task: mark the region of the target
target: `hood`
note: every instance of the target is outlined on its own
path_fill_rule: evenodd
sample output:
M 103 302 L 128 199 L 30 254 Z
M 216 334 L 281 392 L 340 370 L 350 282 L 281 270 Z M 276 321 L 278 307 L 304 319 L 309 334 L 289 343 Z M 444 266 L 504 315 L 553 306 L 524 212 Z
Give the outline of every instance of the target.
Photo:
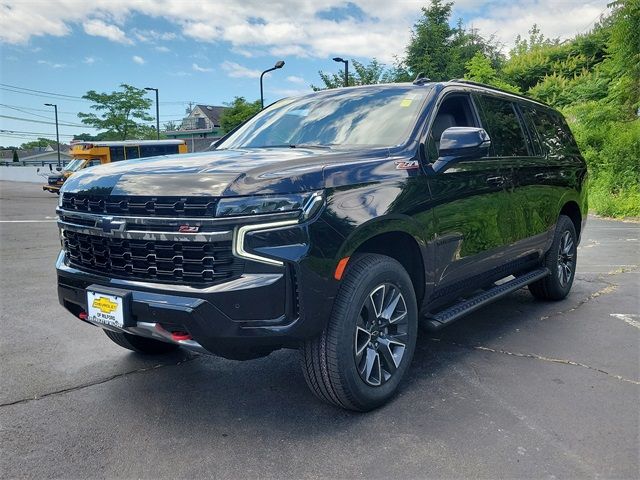
M 100 195 L 149 196 L 227 196 L 276 193 L 280 194 L 322 189 L 325 185 L 322 169 L 328 164 L 351 162 L 364 159 L 386 157 L 386 149 L 364 151 L 326 150 L 287 147 L 281 148 L 222 150 L 199 153 L 155 157 L 117 162 L 90 168 L 72 175 L 65 183 L 62 192 L 85 193 Z

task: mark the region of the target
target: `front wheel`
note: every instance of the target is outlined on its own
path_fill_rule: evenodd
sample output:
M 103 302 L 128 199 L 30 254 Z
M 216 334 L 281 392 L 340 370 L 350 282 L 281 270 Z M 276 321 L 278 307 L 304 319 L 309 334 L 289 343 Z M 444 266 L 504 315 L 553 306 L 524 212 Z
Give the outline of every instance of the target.
M 529 285 L 529 290 L 534 297 L 547 300 L 560 300 L 565 298 L 568 294 L 571 288 L 575 276 L 577 261 L 577 237 L 574 224 L 569 217 L 561 215 L 558 220 L 554 239 L 551 247 L 546 255 L 543 264 L 551 271 L 550 275 Z
M 417 302 L 411 279 L 402 265 L 392 258 L 375 254 L 365 254 L 352 259 L 339 290 L 328 325 L 317 338 L 305 342 L 302 349 L 302 366 L 307 383 L 315 395 L 327 402 L 343 408 L 359 411 L 369 411 L 382 405 L 394 395 L 409 366 L 414 353 L 417 334 Z

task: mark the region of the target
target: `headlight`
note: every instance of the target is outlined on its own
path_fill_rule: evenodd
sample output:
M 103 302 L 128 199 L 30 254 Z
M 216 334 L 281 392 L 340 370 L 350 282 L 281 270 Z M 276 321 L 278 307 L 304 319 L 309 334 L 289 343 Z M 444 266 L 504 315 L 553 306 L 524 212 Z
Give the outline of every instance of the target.
M 309 218 L 319 209 L 323 202 L 323 193 L 317 191 L 308 193 L 280 195 L 265 195 L 245 197 L 238 197 L 222 198 L 219 202 L 216 211 L 216 216 L 220 217 L 229 216 L 240 216 L 299 211 L 303 213 L 303 218 Z

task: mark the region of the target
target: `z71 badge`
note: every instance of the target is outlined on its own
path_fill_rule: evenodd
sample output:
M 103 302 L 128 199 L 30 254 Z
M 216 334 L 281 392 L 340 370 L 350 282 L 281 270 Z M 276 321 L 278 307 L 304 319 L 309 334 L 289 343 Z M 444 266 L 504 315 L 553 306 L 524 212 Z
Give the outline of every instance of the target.
M 417 169 L 419 165 L 417 160 L 412 160 L 410 161 L 395 161 L 396 167 L 396 169 L 405 170 L 413 169 Z

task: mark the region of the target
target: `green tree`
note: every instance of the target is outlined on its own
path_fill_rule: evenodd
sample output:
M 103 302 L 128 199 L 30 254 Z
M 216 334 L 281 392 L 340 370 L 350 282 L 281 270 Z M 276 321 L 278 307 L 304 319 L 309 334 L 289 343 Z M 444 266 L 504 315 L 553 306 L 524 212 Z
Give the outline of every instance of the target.
M 163 124 L 165 132 L 166 131 L 174 131 L 178 129 L 179 125 L 174 121 L 170 121 Z
M 35 140 L 21 144 L 20 148 L 25 150 L 37 148 L 50 146 L 55 149 L 57 148 L 57 141 L 39 137 Z
M 467 62 L 465 78 L 471 80 L 490 85 L 509 91 L 520 93 L 518 88 L 499 78 L 498 73 L 493 67 L 490 59 L 480 52 L 477 52 L 472 59 Z
M 18 155 L 17 150 L 14 149 L 12 155 L 12 161 L 17 163 L 18 161 L 19 163 L 19 159 Z
M 446 80 L 446 72 L 451 60 L 450 40 L 455 31 L 450 27 L 449 20 L 453 3 L 449 2 L 444 3 L 440 0 L 432 0 L 429 7 L 422 7 L 422 15 L 413 28 L 410 42 L 406 49 L 405 65 L 415 74 L 420 73 L 433 80 Z
M 452 3 L 444 3 L 440 0 L 431 0 L 430 7 L 422 7 L 422 15 L 413 28 L 410 42 L 406 49 L 403 65 L 414 75 L 421 74 L 435 81 L 440 81 L 464 77 L 466 64 L 479 52 L 490 59 L 493 68 L 499 68 L 504 60 L 503 56 L 500 52 L 500 47 L 493 36 L 486 40 L 474 29 L 466 29 L 462 21 L 458 21 L 455 27 L 450 26 Z
M 510 56 L 520 55 L 543 47 L 547 47 L 560 44 L 559 38 L 552 39 L 546 38 L 542 33 L 538 25 L 534 23 L 530 30 L 528 32 L 529 36 L 528 39 L 524 38 L 519 34 L 516 36 L 514 48 L 510 50 Z
M 373 60 L 366 65 L 354 59 L 350 60 L 349 83 L 350 86 L 363 85 L 367 85 L 397 81 L 398 73 L 396 70 L 388 68 L 374 58 Z M 324 85 L 320 86 L 311 85 L 311 88 L 315 91 L 334 88 L 339 88 L 344 86 L 344 72 L 329 73 L 318 71 L 321 80 Z
M 622 107 L 624 113 L 627 118 L 635 118 L 640 108 L 640 0 L 617 0 L 612 3 L 614 10 L 611 16 L 612 20 L 610 40 L 607 47 L 607 52 L 610 57 L 610 69 L 612 78 L 611 91 L 612 100 Z
M 229 107 L 224 110 L 220 117 L 220 124 L 224 132 L 228 132 L 248 119 L 252 117 L 261 110 L 260 99 L 250 103 L 243 97 L 235 97 L 233 101 L 225 104 Z
M 146 97 L 145 89 L 139 89 L 126 84 L 120 84 L 121 90 L 108 93 L 99 93 L 93 90 L 89 91 L 82 97 L 94 103 L 90 108 L 97 113 L 79 113 L 78 116 L 83 123 L 105 131 L 105 135 L 108 139 L 121 140 L 140 138 L 155 138 L 155 129 L 143 123 L 154 120 L 146 111 L 152 106 L 152 101 Z

